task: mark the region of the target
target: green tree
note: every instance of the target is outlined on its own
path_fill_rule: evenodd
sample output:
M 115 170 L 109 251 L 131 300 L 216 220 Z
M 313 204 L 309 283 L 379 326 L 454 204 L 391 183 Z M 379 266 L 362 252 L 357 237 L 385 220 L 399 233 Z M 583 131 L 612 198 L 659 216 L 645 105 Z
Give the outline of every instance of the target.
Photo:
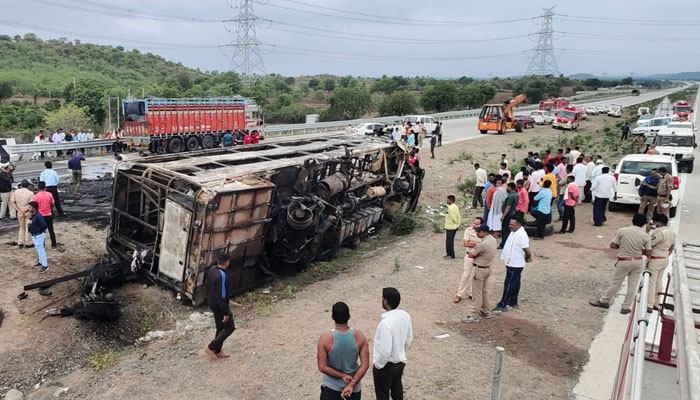
M 375 81 L 371 86 L 370 91 L 374 93 L 374 92 L 378 92 L 383 93 L 389 95 L 396 91 L 398 88 L 398 82 L 392 78 L 388 78 L 384 76 L 380 79 Z
M 85 107 L 89 116 L 100 125 L 103 123 L 106 115 L 105 104 L 105 91 L 103 86 L 97 81 L 90 79 L 82 79 L 77 81 L 75 88 L 72 82 L 66 86 L 64 93 L 67 101 L 73 103 L 79 107 Z
M 349 88 L 358 86 L 359 82 L 354 78 L 353 77 L 348 75 L 340 78 L 339 83 L 340 87 L 345 88 Z
M 456 86 L 452 83 L 448 81 L 438 81 L 436 84 L 425 87 L 421 94 L 420 101 L 423 108 L 427 111 L 445 112 L 455 108 L 459 102 L 458 92 Z
M 326 91 L 334 91 L 336 86 L 336 82 L 335 80 L 331 78 L 326 78 L 323 83 L 324 89 Z
M 471 83 L 462 88 L 459 89 L 459 102 L 460 106 L 468 108 L 479 108 L 496 94 L 496 89 L 489 83 L 482 81 Z
M 620 84 L 623 85 L 633 85 L 634 83 L 634 81 L 632 77 L 628 77 L 621 80 L 620 79 Z
M 321 83 L 320 80 L 316 79 L 317 78 L 313 78 L 309 80 L 308 85 L 311 89 L 316 89 L 320 84 Z
M 364 88 L 340 88 L 332 97 L 327 100 L 329 107 L 322 115 L 324 120 L 334 120 L 355 119 L 359 118 L 371 110 L 372 106 L 371 95 Z
M 0 82 L 0 105 L 5 100 L 11 97 L 14 93 L 14 91 L 12 85 L 8 82 Z
M 56 129 L 61 128 L 66 131 L 71 129 L 78 130 L 86 129 L 93 126 L 93 120 L 91 120 L 88 107 L 79 107 L 73 104 L 67 104 L 60 109 L 47 114 L 45 120 L 47 125 Z
M 401 116 L 416 113 L 417 105 L 418 101 L 415 95 L 408 91 L 397 91 L 386 97 L 380 102 L 379 109 L 380 116 L 385 116 L 396 115 Z
M 53 111 L 58 110 L 61 106 L 61 104 L 59 99 L 53 98 L 44 103 L 43 108 L 47 111 Z

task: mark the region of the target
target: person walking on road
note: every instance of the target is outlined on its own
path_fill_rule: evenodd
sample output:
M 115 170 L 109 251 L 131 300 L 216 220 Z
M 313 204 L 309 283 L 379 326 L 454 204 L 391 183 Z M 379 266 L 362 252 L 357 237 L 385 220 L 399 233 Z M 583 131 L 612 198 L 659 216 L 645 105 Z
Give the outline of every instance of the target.
M 446 233 L 446 254 L 443 258 L 448 258 L 455 259 L 454 244 L 454 239 L 461 222 L 461 217 L 459 208 L 455 203 L 455 196 L 450 194 L 447 198 L 447 211 L 445 215 L 445 225 L 444 225 Z
M 474 276 L 473 262 L 468 255 L 469 251 L 474 248 L 477 244 L 481 242 L 481 238 L 476 234 L 476 229 L 485 223 L 482 217 L 475 217 L 470 228 L 466 229 L 463 238 L 463 244 L 467 249 L 464 261 L 464 270 L 459 283 L 458 288 L 457 295 L 455 296 L 454 303 L 458 303 L 465 298 L 472 298 L 472 284 Z
M 489 227 L 483 224 L 476 228 L 476 232 L 481 241 L 472 249 L 467 252 L 467 256 L 473 263 L 472 267 L 474 271 L 473 286 L 473 302 L 469 314 L 462 321 L 466 323 L 478 322 L 480 317 L 487 318 L 490 309 L 488 297 L 488 280 L 491 273 L 491 265 L 497 253 L 497 242 L 495 238 L 488 233 Z
M 74 190 L 74 195 L 79 196 L 82 180 L 82 161 L 85 161 L 85 158 L 82 154 L 76 153 L 69 158 L 68 163 L 68 167 L 72 172 L 72 177 L 71 184 Z
M 646 177 L 640 184 L 638 190 L 640 201 L 640 205 L 638 211 L 639 214 L 646 214 L 648 221 L 651 221 L 656 207 L 658 194 L 657 189 L 660 179 L 658 172 L 658 169 L 652 169 L 650 176 Z
M 46 186 L 45 182 L 41 181 L 38 184 L 38 192 L 33 196 L 31 200 L 37 203 L 37 211 L 42 215 L 50 235 L 51 245 L 52 243 L 52 249 L 56 249 L 58 245 L 56 241 L 56 236 L 54 231 L 53 220 L 52 207 L 55 203 L 54 199 L 52 194 L 46 190 Z
M 575 182 L 575 178 L 572 174 L 567 177 L 567 185 L 563 188 L 564 196 L 564 212 L 561 230 L 556 233 L 560 234 L 569 233 L 574 233 L 575 227 L 575 210 L 578 203 L 579 205 L 580 195 L 579 187 Z
M 523 220 L 520 218 L 515 218 L 510 220 L 510 227 L 511 233 L 508 238 L 502 252 L 501 257 L 506 267 L 506 273 L 502 297 L 498 304 L 492 311 L 498 313 L 506 311 L 510 308 L 518 309 L 518 300 L 521 283 L 521 275 L 526 263 L 532 262 L 532 257 L 529 245 L 529 238 L 523 226 Z
M 606 166 L 602 168 L 602 174 L 594 179 L 591 189 L 594 197 L 593 208 L 593 217 L 595 226 L 602 226 L 606 220 L 605 211 L 610 198 L 616 190 L 616 186 L 617 182 L 613 176 L 609 174 L 609 167 Z
M 411 343 L 413 339 L 412 325 L 410 316 L 406 311 L 398 309 L 401 297 L 399 291 L 392 287 L 383 288 L 382 297 L 382 306 L 385 311 L 376 329 L 373 352 L 373 377 L 376 400 L 403 400 L 403 394 L 402 377 L 407 359 L 405 353 L 406 349 Z
M 35 194 L 30 190 L 28 188 L 30 183 L 26 180 L 23 180 L 20 185 L 20 188 L 13 192 L 10 201 L 11 206 L 15 209 L 19 225 L 18 242 L 18 246 L 20 249 L 24 247 L 32 247 L 33 245 L 28 228 L 32 217 L 29 204 Z
M 38 210 L 39 206 L 36 201 L 29 201 L 29 211 L 31 218 L 28 230 L 32 238 L 32 241 L 37 252 L 39 260 L 35 266 L 40 267 L 40 273 L 45 273 L 48 269 L 48 262 L 44 244 L 45 236 L 45 231 L 47 228 L 47 224 L 41 213 Z
M 435 154 L 434 152 L 437 142 L 437 137 L 434 133 L 431 137 L 430 144 L 431 158 L 433 159 L 435 158 Z
M 216 332 L 215 337 L 204 350 L 205 354 L 213 359 L 228 358 L 230 355 L 222 351 L 224 342 L 235 330 L 235 325 L 232 314 L 229 307 L 229 300 L 227 286 L 227 279 L 226 270 L 229 266 L 230 258 L 228 254 L 224 253 L 220 253 L 217 257 L 217 266 L 209 268 L 206 274 L 205 281 L 208 304 L 213 313 L 216 327 Z
M 627 277 L 627 293 L 623 301 L 620 313 L 627 314 L 631 312 L 631 307 L 638 288 L 639 280 L 643 270 L 643 256 L 651 255 L 651 238 L 644 228 L 647 222 L 645 216 L 641 214 L 635 214 L 633 218 L 633 225 L 618 229 L 610 244 L 610 248 L 617 249 L 617 259 L 611 282 L 604 296 L 589 302 L 594 307 L 609 308 L 610 302 L 617 294 L 623 281 Z
M 668 225 L 668 218 L 662 214 L 657 214 L 652 217 L 652 223 L 647 226 L 647 230 L 650 230 L 650 240 L 652 249 L 647 261 L 647 268 L 651 273 L 649 280 L 647 311 L 652 313 L 652 309 L 661 309 L 657 299 L 664 289 L 663 284 L 663 273 L 668 264 L 668 258 L 672 253 L 675 246 L 676 234 Z
M 474 163 L 476 181 L 473 195 L 472 204 L 472 208 L 476 208 L 477 204 L 482 207 L 484 206 L 483 195 L 484 189 L 488 178 L 486 170 L 482 168 L 479 163 Z
M 343 302 L 338 302 L 333 305 L 331 316 L 335 323 L 335 328 L 322 334 L 317 344 L 317 360 L 318 368 L 322 375 L 322 383 L 320 400 L 361 400 L 361 381 L 369 368 L 369 347 L 367 339 L 362 331 L 349 327 L 348 322 L 350 318 L 349 307 Z
M 621 129 L 621 141 L 626 141 L 630 132 L 630 128 L 628 123 L 626 122 L 625 122 Z
M 660 176 L 660 180 L 657 187 L 657 204 L 656 202 L 657 211 L 670 219 L 670 211 L 672 197 L 671 192 L 674 188 L 674 179 L 668 172 L 666 167 L 660 167 L 658 170 Z
M 0 164 L 0 219 L 5 218 L 5 215 L 9 213 L 10 219 L 16 219 L 15 209 L 10 206 L 10 202 L 13 186 L 13 178 L 11 169 L 9 163 Z
M 45 170 L 41 174 L 39 180 L 45 184 L 46 191 L 52 195 L 53 200 L 53 204 L 58 212 L 59 216 L 63 216 L 64 212 L 60 203 L 60 199 L 58 191 L 57 186 L 59 182 L 59 176 L 57 172 L 52 169 L 52 165 L 51 161 L 45 161 Z M 42 212 L 42 216 L 43 214 L 46 218 L 46 214 Z M 47 221 L 48 224 L 52 224 L 51 223 Z

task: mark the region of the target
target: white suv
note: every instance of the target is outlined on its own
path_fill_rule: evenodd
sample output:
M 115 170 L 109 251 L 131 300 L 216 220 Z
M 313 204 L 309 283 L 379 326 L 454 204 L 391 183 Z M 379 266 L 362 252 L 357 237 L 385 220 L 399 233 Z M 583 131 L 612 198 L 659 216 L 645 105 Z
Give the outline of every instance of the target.
M 424 115 L 408 115 L 403 117 L 402 122 L 404 126 L 410 122 L 415 128 L 422 121 L 426 130 L 427 136 L 431 136 L 437 125 L 437 123 L 432 116 Z
M 555 116 L 551 113 L 548 111 L 537 110 L 531 112 L 530 115 L 534 120 L 536 124 L 551 124 L 555 121 Z
M 674 157 L 666 155 L 631 154 L 624 157 L 617 165 L 614 175 L 617 181 L 617 191 L 609 204 L 609 211 L 619 211 L 624 204 L 639 206 L 640 202 L 639 195 L 639 187 L 641 182 L 650 175 L 652 170 L 662 167 L 666 168 L 673 178 L 674 183 L 674 187 L 671 193 L 671 207 L 669 213 L 671 218 L 675 217 L 679 200 L 679 186 L 680 184 L 677 163 Z
M 654 140 L 655 150 L 662 155 L 669 155 L 675 157 L 680 169 L 685 168 L 688 173 L 692 173 L 694 162 L 694 150 L 697 146 L 693 126 L 691 122 L 675 122 L 667 125 L 659 130 Z

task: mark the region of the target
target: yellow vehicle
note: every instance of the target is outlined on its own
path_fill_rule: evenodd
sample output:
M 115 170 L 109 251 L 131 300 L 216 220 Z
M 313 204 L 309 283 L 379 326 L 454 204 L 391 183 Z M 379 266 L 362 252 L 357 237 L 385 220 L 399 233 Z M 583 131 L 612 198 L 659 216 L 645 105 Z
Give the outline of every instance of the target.
M 514 129 L 518 132 L 522 132 L 523 128 L 522 124 L 513 122 L 513 108 L 526 100 L 526 94 L 520 94 L 509 101 L 499 104 L 485 104 L 479 116 L 478 128 L 481 133 L 485 134 L 489 131 L 496 131 L 500 134 L 504 134 L 509 129 Z

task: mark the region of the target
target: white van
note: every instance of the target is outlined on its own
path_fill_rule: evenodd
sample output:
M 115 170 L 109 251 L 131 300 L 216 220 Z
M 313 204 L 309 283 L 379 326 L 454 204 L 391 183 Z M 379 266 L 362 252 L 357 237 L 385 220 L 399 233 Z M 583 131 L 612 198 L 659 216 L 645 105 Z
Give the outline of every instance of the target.
M 617 181 L 617 191 L 609 204 L 609 211 L 620 211 L 622 205 L 634 205 L 639 206 L 640 202 L 639 195 L 639 187 L 642 181 L 651 174 L 651 170 L 664 167 L 671 173 L 674 183 L 674 187 L 671 193 L 671 206 L 669 213 L 671 218 L 675 217 L 679 200 L 679 187 L 680 183 L 677 164 L 673 156 L 666 155 L 631 154 L 624 157 L 616 166 L 614 175 Z
M 530 115 L 534 120 L 536 124 L 551 124 L 554 122 L 555 118 L 554 114 L 548 111 L 537 110 L 530 112 Z
M 403 117 L 402 122 L 404 126 L 410 122 L 415 128 L 421 121 L 424 125 L 427 133 L 427 136 L 431 136 L 437 125 L 437 123 L 432 116 L 424 115 L 408 115 Z
M 659 154 L 673 156 L 676 160 L 680 169 L 686 169 L 687 173 L 692 173 L 694 162 L 694 150 L 697 146 L 693 126 L 691 122 L 675 122 L 665 126 L 658 131 L 654 140 L 655 149 Z

